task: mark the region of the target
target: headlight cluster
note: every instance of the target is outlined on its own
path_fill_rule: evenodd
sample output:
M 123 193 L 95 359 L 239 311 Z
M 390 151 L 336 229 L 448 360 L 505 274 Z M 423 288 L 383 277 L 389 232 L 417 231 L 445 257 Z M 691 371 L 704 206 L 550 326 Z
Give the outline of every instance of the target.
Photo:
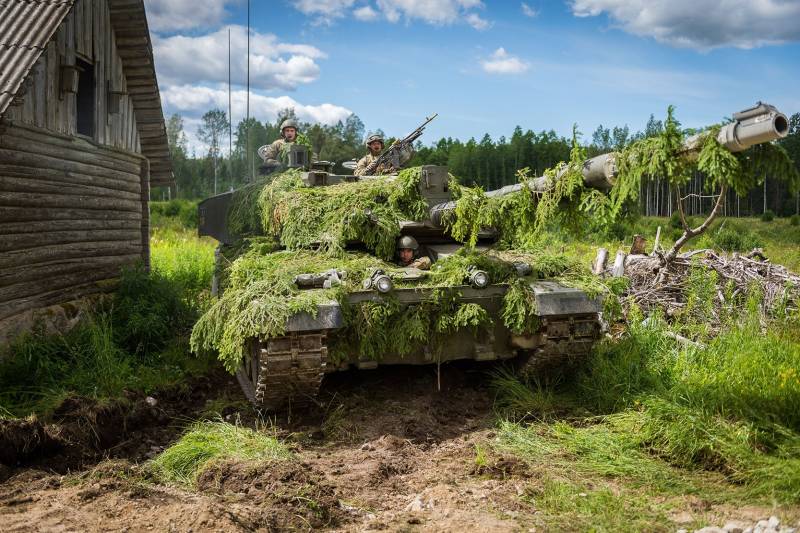
M 381 293 L 389 293 L 393 288 L 393 283 L 390 277 L 382 270 L 378 269 L 373 272 L 372 275 L 364 279 L 363 285 L 364 289 L 374 289 Z
M 475 267 L 471 267 L 469 271 L 468 278 L 469 282 L 473 287 L 478 288 L 484 288 L 489 285 L 490 279 L 488 273 Z

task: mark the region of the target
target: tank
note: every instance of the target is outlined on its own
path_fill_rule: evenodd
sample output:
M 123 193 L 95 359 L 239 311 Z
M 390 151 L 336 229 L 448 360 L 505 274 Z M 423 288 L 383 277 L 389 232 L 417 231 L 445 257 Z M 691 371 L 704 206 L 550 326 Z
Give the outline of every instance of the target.
M 279 332 L 242 339 L 240 359 L 233 369 L 246 397 L 259 408 L 274 410 L 290 405 L 314 402 L 325 374 L 353 368 L 372 369 L 382 365 L 441 365 L 454 360 L 507 361 L 520 372 L 573 366 L 587 357 L 602 331 L 601 303 L 579 289 L 533 275 L 537 266 L 510 256 L 491 256 L 496 271 L 505 273 L 494 277 L 479 263 L 465 265 L 462 278 L 449 281 L 445 286 L 431 286 L 424 281 L 437 274 L 436 268 L 451 261 L 490 256 L 500 236 L 494 228 L 482 228 L 469 255 L 447 229 L 446 218 L 456 207 L 447 167 L 423 166 L 414 174 L 416 193 L 425 205 L 423 216 L 398 221 L 397 237 L 413 237 L 419 245 L 419 255 L 430 259 L 432 271 L 402 266 L 377 256 L 363 241 L 347 241 L 345 253 L 357 253 L 361 263 L 374 256 L 374 267 L 356 273 L 334 267 L 325 271 L 305 270 L 292 276 L 293 291 L 306 297 L 324 294 L 337 294 L 287 317 Z M 483 327 L 456 327 L 437 334 L 435 346 L 426 340 L 395 348 L 385 346 L 378 356 L 365 357 L 355 346 L 352 313 L 362 305 L 384 304 L 395 312 L 410 314 L 441 298 L 443 288 L 452 298 L 452 309 L 467 309 L 489 319 Z M 772 107 L 761 103 L 734 116 L 734 121 L 720 129 L 719 141 L 733 152 L 786 135 L 788 128 L 787 118 Z M 230 220 L 234 193 L 225 193 L 199 203 L 200 234 L 218 239 L 218 272 L 225 272 L 224 248 L 235 249 L 243 236 L 232 231 Z M 323 187 L 369 187 L 379 180 L 383 183 L 398 180 L 398 176 L 362 177 L 332 174 L 328 163 L 313 165 L 295 148 L 289 166 L 295 168 L 294 186 L 305 189 Z M 601 190 L 611 188 L 616 174 L 615 154 L 605 154 L 586 161 L 583 168 L 584 184 Z M 517 327 L 509 326 L 507 295 L 522 286 L 530 296 L 532 313 L 516 322 Z M 545 191 L 550 178 L 541 177 L 485 193 L 491 197 L 515 194 L 526 187 L 533 191 Z M 686 152 L 696 149 L 697 138 L 687 139 Z M 214 294 L 225 290 L 216 274 Z M 333 289 L 346 283 L 350 290 L 338 293 Z M 363 224 L 370 224 L 371 213 L 365 213 Z

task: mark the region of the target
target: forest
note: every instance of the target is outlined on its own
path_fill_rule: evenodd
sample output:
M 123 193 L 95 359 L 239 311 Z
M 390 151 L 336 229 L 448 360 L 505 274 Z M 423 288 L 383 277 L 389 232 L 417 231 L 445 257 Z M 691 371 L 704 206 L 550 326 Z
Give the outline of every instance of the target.
M 167 130 L 175 171 L 177 186 L 175 191 L 157 190 L 153 192 L 153 200 L 172 198 L 199 199 L 242 186 L 259 172 L 260 161 L 255 153 L 257 148 L 279 138 L 279 124 L 288 117 L 297 119 L 293 109 L 284 109 L 274 122 L 261 122 L 255 118 L 242 120 L 232 129 L 224 110 L 216 109 L 206 112 L 196 136 L 209 147 L 206 153 L 190 151 L 182 116 L 175 114 L 167 120 Z M 408 166 L 431 164 L 448 166 L 451 173 L 466 185 L 478 185 L 487 191 L 518 182 L 517 171 L 528 168 L 535 176 L 569 158 L 571 141 L 552 130 L 536 131 L 517 125 L 508 137 L 502 136 L 495 140 L 487 133 L 479 140 L 472 138 L 466 141 L 447 137 L 429 143 L 417 142 L 415 155 Z M 334 171 L 347 173 L 340 163 L 361 157 L 366 152 L 362 142 L 369 132 L 360 118 L 353 113 L 346 121 L 331 125 L 301 122 L 301 130 L 308 139 L 317 158 L 337 163 Z M 723 216 L 789 216 L 800 213 L 800 191 L 791 191 L 781 176 L 764 175 L 760 187 L 741 197 L 731 190 L 724 205 Z M 637 140 L 658 135 L 663 129 L 663 122 L 651 114 L 642 130 L 632 131 L 628 125 L 607 127 L 601 124 L 590 134 L 580 138 L 588 156 L 621 149 Z M 639 196 L 639 211 L 644 216 L 672 216 L 675 206 L 665 180 L 654 179 L 643 183 Z M 704 176 L 696 174 L 686 190 L 695 198 L 685 206 L 689 215 L 707 212 L 713 199 L 704 197 Z M 800 112 L 790 117 L 790 134 L 779 142 L 800 169 Z

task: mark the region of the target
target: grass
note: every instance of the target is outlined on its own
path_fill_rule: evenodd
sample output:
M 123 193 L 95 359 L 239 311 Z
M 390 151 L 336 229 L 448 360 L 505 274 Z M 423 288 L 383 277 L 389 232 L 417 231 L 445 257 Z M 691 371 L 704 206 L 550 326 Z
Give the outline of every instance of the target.
M 603 342 L 583 369 L 569 381 L 552 383 L 525 382 L 506 372 L 493 376 L 500 422 L 493 446 L 548 472 L 554 482 L 535 488 L 534 504 L 550 518 L 571 524 L 567 529 L 626 530 L 660 530 L 670 523 L 663 511 L 680 510 L 688 494 L 714 504 L 750 504 L 796 506 L 800 503 L 800 322 L 797 316 L 774 322 L 763 332 L 758 321 L 744 316 L 703 348 L 685 348 L 662 334 L 663 323 L 652 322 L 647 326 L 633 325 L 621 340 Z M 618 523 L 604 505 L 645 522 Z M 659 510 L 643 500 L 666 502 Z M 575 498 L 577 490 L 588 496 Z
M 149 392 L 183 383 L 191 376 L 207 372 L 215 360 L 207 356 L 196 357 L 188 351 L 188 334 L 197 316 L 205 305 L 213 267 L 213 245 L 207 240 L 198 239 L 178 222 L 162 217 L 163 226 L 153 228 L 152 273 L 135 268 L 124 272 L 113 296 L 101 302 L 75 327 L 63 335 L 54 335 L 36 330 L 15 340 L 0 358 L 0 416 L 11 417 L 35 414 L 46 417 L 66 396 L 77 395 L 104 400 L 123 397 L 126 391 Z
M 211 422 L 206 421 L 194 423 L 179 440 L 156 457 L 150 464 L 151 471 L 161 483 L 171 483 L 192 487 L 203 470 L 217 462 L 228 460 L 245 461 L 259 461 L 284 460 L 290 457 L 290 451 L 274 437 L 252 429 L 219 421 Z

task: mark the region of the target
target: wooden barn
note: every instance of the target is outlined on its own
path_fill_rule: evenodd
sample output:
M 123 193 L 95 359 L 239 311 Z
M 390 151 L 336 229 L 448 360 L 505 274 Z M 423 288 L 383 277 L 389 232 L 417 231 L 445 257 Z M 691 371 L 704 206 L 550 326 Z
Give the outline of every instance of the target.
M 170 185 L 173 179 L 163 115 L 143 0 L 0 0 L 0 342 L 31 326 L 38 317 L 60 319 L 82 299 L 110 288 L 124 266 L 149 259 L 148 199 L 150 187 Z

